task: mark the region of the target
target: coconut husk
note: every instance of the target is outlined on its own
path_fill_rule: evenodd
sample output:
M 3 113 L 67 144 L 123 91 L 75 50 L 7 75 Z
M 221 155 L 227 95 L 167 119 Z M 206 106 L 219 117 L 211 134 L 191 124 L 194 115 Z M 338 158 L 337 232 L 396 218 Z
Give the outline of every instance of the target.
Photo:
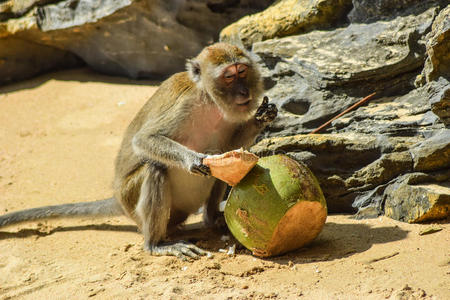
M 231 186 L 233 186 L 240 182 L 247 174 L 257 163 L 259 158 L 252 153 L 241 149 L 232 151 L 219 155 L 215 155 L 209 156 L 203 160 L 203 164 L 208 165 L 211 171 L 211 175 L 225 182 Z

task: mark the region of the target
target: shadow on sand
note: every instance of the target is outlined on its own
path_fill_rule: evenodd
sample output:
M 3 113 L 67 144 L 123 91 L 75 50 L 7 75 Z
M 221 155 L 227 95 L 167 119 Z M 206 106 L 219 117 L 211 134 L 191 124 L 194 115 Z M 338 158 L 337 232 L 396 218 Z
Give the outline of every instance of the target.
M 298 264 L 332 260 L 347 257 L 357 253 L 363 252 L 369 249 L 375 244 L 387 243 L 400 240 L 406 238 L 408 231 L 399 228 L 395 226 L 374 228 L 368 225 L 360 223 L 352 224 L 341 224 L 328 222 L 318 237 L 310 244 L 298 250 L 276 257 L 267 258 L 267 260 L 284 265 L 292 262 Z M 202 228 L 200 222 L 186 226 L 183 230 L 175 230 L 170 236 L 170 240 L 177 240 L 182 239 L 195 243 L 199 246 L 212 252 L 216 252 L 221 248 L 225 248 L 225 243 L 220 239 L 224 234 L 231 235 L 225 231 L 220 233 L 214 230 Z M 137 227 L 132 225 L 114 225 L 102 223 L 90 225 L 59 227 L 46 231 L 37 229 L 22 229 L 16 232 L 5 232 L 0 231 L 0 240 L 12 238 L 24 238 L 32 236 L 47 236 L 57 232 L 65 232 L 85 230 L 112 231 L 134 232 L 138 233 Z M 251 253 L 241 245 L 236 253 Z M 228 244 L 238 243 L 232 239 Z
M 297 264 L 314 262 L 319 261 L 327 261 L 346 257 L 369 250 L 374 244 L 388 243 L 406 238 L 408 231 L 395 226 L 383 227 L 375 227 L 361 223 L 354 223 L 340 224 L 331 222 L 327 222 L 319 236 L 310 244 L 295 251 L 276 257 L 267 258 L 267 260 L 284 265 L 292 262 Z M 190 230 L 177 231 L 170 237 L 175 240 L 182 239 L 196 243 L 200 246 L 211 251 L 218 251 L 219 248 L 226 248 L 221 238 L 223 234 L 232 235 L 229 233 L 218 233 L 211 230 L 199 229 L 194 229 Z M 251 253 L 242 246 L 238 247 L 237 253 Z M 231 245 L 239 242 L 231 240 L 228 244 Z
M 298 250 L 279 257 L 271 258 L 271 261 L 281 264 L 287 264 L 291 261 L 298 264 L 320 261 L 327 261 L 347 257 L 357 253 L 363 252 L 369 249 L 375 244 L 382 244 L 400 240 L 406 238 L 408 231 L 403 230 L 396 226 L 382 227 L 374 228 L 368 225 L 360 223 L 354 224 L 341 224 L 330 222 L 325 224 L 325 227 L 318 237 L 310 244 Z
M 131 225 L 114 225 L 102 223 L 102 224 L 83 225 L 77 226 L 59 226 L 48 231 L 36 229 L 25 228 L 20 230 L 16 232 L 10 232 L 0 231 L 0 240 L 14 238 L 26 238 L 31 236 L 35 236 L 44 237 L 59 232 L 66 232 L 87 230 L 106 231 L 138 232 L 138 227 Z

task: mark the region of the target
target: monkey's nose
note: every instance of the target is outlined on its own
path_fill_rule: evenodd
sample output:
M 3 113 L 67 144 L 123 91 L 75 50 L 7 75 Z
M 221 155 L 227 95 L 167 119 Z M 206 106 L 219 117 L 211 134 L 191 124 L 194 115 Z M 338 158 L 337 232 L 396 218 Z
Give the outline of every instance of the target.
M 247 97 L 249 96 L 249 90 L 247 88 L 243 87 L 239 90 L 239 91 L 242 96 Z

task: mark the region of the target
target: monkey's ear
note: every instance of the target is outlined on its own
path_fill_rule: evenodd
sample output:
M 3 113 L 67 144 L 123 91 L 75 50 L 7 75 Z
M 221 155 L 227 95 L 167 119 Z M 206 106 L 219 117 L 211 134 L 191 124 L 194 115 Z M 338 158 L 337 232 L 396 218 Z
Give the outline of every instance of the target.
M 191 60 L 187 60 L 186 67 L 187 70 L 190 78 L 196 83 L 198 83 L 200 80 L 201 71 L 200 70 L 200 66 L 198 62 L 196 60 L 192 59 Z

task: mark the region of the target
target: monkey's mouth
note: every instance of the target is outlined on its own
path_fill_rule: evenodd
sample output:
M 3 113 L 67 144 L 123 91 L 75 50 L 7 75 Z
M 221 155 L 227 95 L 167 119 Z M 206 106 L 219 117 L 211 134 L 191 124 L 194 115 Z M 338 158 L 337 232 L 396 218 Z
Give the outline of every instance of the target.
M 251 99 L 244 99 L 246 100 L 242 99 L 244 100 L 237 100 L 236 103 L 238 106 L 245 107 L 249 105 L 251 101 Z

